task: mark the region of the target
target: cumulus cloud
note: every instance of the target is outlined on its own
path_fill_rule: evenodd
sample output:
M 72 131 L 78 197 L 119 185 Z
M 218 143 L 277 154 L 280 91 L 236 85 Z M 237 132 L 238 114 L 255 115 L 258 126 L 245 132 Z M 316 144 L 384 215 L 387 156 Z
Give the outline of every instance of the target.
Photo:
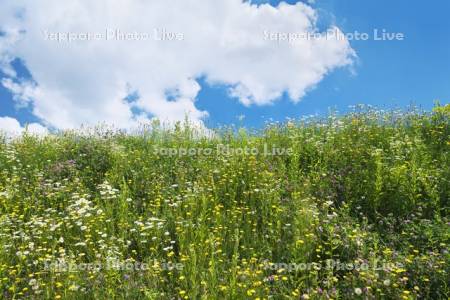
M 197 79 L 204 78 L 207 83 L 225 85 L 229 90 L 229 95 L 236 98 L 245 105 L 263 105 L 273 103 L 286 92 L 293 101 L 298 101 L 333 69 L 351 64 L 354 53 L 345 39 L 327 39 L 324 33 L 320 38 L 298 40 L 294 43 L 276 41 L 265 38 L 268 33 L 317 33 L 315 10 L 302 2 L 292 5 L 282 3 L 276 7 L 265 4 L 257 5 L 241 0 L 174 0 L 169 3 L 165 0 L 142 1 L 138 0 L 97 1 L 83 0 L 44 0 L 38 1 L 16 0 L 3 0 L 0 15 L 0 68 L 7 77 L 1 83 L 12 92 L 19 104 L 30 106 L 34 115 L 40 118 L 46 125 L 58 128 L 74 128 L 81 124 L 112 123 L 122 127 L 129 127 L 153 117 L 171 121 L 183 119 L 186 115 L 200 123 L 209 113 L 196 108 L 196 98 L 201 88 Z M 31 74 L 32 79 L 17 78 L 10 64 L 15 57 L 21 59 Z M 55 33 L 79 34 L 70 42 L 64 39 L 60 42 L 53 40 Z M 123 40 L 119 34 L 131 34 Z M 129 94 L 139 95 L 130 99 Z M 92 37 L 85 41 L 87 33 Z
M 21 134 L 25 131 L 31 134 L 40 135 L 44 135 L 48 134 L 48 129 L 43 126 L 37 123 L 33 123 L 29 124 L 24 127 L 21 126 L 19 122 L 15 119 L 10 117 L 0 117 L 0 132 L 6 133 L 9 136 L 17 136 Z

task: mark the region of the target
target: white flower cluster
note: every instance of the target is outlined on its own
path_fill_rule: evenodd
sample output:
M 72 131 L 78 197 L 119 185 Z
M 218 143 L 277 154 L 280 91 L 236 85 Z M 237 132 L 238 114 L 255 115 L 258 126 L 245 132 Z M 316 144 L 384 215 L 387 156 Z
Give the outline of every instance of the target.
M 80 226 L 81 226 L 82 220 L 84 218 L 88 218 L 92 216 L 99 215 L 102 213 L 102 209 L 97 209 L 92 202 L 93 201 L 88 200 L 84 197 L 80 197 L 79 195 L 75 193 L 72 197 L 73 201 L 75 202 L 67 207 L 67 208 L 69 215 L 72 219 L 72 220 L 76 220 L 76 224 Z
M 98 187 L 100 191 L 100 195 L 101 195 L 103 199 L 107 200 L 111 200 L 116 198 L 118 193 L 119 193 L 119 190 L 114 188 L 106 181 L 104 183 L 99 185 Z

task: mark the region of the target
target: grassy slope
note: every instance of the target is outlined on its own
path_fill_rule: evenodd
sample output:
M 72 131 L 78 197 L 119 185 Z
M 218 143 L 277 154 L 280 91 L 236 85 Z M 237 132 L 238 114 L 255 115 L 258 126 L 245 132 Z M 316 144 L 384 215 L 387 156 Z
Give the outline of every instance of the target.
M 138 136 L 104 132 L 91 136 L 68 133 L 41 139 L 27 135 L 13 142 L 0 142 L 0 285 L 3 298 L 132 299 L 262 299 L 339 298 L 343 299 L 374 298 L 424 298 L 445 299 L 449 297 L 448 211 L 450 194 L 450 106 L 436 108 L 432 114 L 406 113 L 355 112 L 344 117 L 268 126 L 257 135 L 240 130 L 236 135 L 226 129 L 213 138 L 202 138 L 187 126 L 180 126 L 170 131 L 152 129 Z M 65 264 L 96 263 L 104 264 L 108 259 L 152 264 L 147 270 L 130 270 L 100 269 L 59 272 L 47 266 L 59 260 Z M 260 148 L 259 155 L 225 155 L 165 156 L 155 150 L 189 148 L 216 149 L 221 143 L 232 148 Z M 260 153 L 264 145 L 293 149 L 291 155 L 265 156 Z M 361 267 L 357 268 L 324 268 L 329 258 Z M 293 263 L 316 263 L 296 270 L 290 269 Z M 168 270 L 163 263 L 182 264 L 183 268 Z

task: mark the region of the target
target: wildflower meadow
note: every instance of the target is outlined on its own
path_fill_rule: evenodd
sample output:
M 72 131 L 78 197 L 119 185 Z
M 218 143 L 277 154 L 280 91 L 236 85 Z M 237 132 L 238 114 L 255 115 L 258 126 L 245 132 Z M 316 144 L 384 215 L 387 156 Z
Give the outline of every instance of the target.
M 430 113 L 415 109 L 388 111 L 357 107 L 345 115 L 331 113 L 328 117 L 314 117 L 269 124 L 258 130 L 230 127 L 213 130 L 200 129 L 187 122 L 166 126 L 156 121 L 133 132 L 98 127 L 91 130 L 67 131 L 40 136 L 25 133 L 15 137 L 0 135 L 0 298 L 5 299 L 390 299 L 446 299 L 450 298 L 449 211 L 450 187 L 450 106 L 437 106 Z

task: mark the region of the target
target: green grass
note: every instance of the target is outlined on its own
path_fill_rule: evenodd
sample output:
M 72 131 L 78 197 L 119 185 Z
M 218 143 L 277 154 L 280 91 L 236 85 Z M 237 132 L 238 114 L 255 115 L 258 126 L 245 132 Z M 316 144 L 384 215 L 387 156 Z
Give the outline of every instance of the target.
M 432 113 L 408 112 L 382 112 L 366 109 L 339 116 L 268 125 L 259 132 L 223 129 L 207 136 L 186 123 L 167 129 L 155 124 L 134 135 L 98 129 L 92 134 L 69 132 L 43 137 L 25 135 L 16 139 L 0 138 L 0 298 L 11 299 L 334 299 L 449 299 L 449 263 L 450 133 L 450 106 L 436 106 Z M 233 149 L 254 149 L 253 153 L 228 155 L 216 149 L 225 145 Z M 197 155 L 163 155 L 170 150 L 195 149 Z M 264 146 L 291 151 L 275 155 L 264 155 Z M 107 267 L 112 260 L 120 263 L 122 268 Z

